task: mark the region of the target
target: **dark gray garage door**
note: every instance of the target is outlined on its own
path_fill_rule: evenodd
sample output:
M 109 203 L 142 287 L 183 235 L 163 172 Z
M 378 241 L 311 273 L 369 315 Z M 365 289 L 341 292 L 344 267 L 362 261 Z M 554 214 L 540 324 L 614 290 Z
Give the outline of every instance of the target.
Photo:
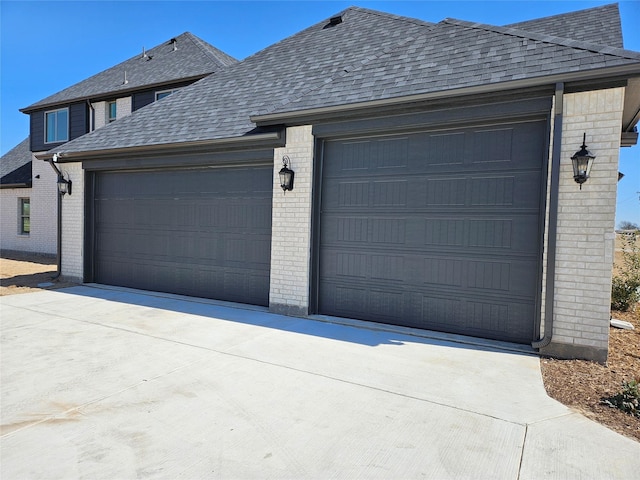
M 272 185 L 272 166 L 261 167 L 171 171 L 137 172 L 104 172 L 96 174 L 94 210 L 95 214 L 94 281 L 101 283 L 268 306 L 270 262 Z
M 325 141 L 324 151 L 320 229 L 318 300 L 319 313 L 524 343 L 531 342 L 537 313 L 541 251 L 540 246 L 541 174 L 546 145 L 546 121 L 524 122 L 386 136 Z

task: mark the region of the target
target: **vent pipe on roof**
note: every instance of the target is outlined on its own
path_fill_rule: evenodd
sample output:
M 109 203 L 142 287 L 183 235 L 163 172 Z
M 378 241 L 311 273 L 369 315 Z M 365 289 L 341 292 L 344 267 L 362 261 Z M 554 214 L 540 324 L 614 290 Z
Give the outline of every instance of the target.
M 142 57 L 140 57 L 144 59 L 148 57 L 146 51 L 145 47 L 143 45 L 142 50 Z
M 127 73 L 125 69 L 124 73 L 124 77 L 123 84 L 124 85 L 128 84 Z
M 172 46 L 173 47 L 172 50 L 175 51 L 177 50 L 177 40 L 176 38 L 172 38 L 170 41 L 170 43 Z

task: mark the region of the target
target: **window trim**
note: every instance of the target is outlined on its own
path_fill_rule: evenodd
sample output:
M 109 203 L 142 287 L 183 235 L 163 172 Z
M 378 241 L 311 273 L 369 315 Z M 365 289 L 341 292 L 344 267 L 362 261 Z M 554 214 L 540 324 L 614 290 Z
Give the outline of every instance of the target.
M 30 236 L 30 218 L 31 220 L 30 211 L 30 197 L 18 197 L 18 235 L 23 236 Z M 29 205 L 29 214 L 25 216 L 24 209 L 25 204 Z M 25 228 L 25 219 L 28 219 L 29 226 L 27 231 Z
M 114 122 L 117 118 L 117 100 L 112 100 L 114 101 L 110 101 L 106 102 L 106 124 Z M 115 116 L 111 118 L 111 105 L 114 105 L 114 110 Z
M 44 143 L 49 144 L 65 142 L 69 141 L 70 118 L 69 117 L 69 107 L 57 109 L 44 112 Z M 58 131 L 58 118 L 57 113 L 64 111 L 67 113 L 66 120 L 66 135 L 65 139 L 61 140 L 56 139 L 52 140 L 48 140 L 48 115 L 56 113 L 56 138 Z
M 160 99 L 165 98 L 170 95 L 174 93 L 179 90 L 181 89 L 179 88 L 173 88 L 175 89 L 170 89 L 158 91 L 155 92 L 155 101 L 162 100 Z M 162 95 L 160 94 L 167 94 L 162 97 L 163 98 L 158 98 L 158 95 Z

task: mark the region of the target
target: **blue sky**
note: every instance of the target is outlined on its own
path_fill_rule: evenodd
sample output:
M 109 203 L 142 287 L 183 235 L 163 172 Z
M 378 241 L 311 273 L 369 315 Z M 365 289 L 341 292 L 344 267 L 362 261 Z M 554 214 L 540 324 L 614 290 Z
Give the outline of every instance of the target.
M 189 31 L 236 58 L 241 59 L 353 5 L 436 22 L 448 17 L 499 25 L 552 15 L 610 3 L 611 1 L 384 1 L 244 1 L 221 1 L 12 1 L 0 0 L 0 154 L 4 154 L 28 135 L 28 116 L 18 110 L 116 64 L 181 33 Z M 626 176 L 618 185 L 618 212 L 616 222 L 624 220 L 640 223 L 640 146 L 621 149 L 620 169 Z M 619 1 L 625 48 L 640 52 L 640 0 Z

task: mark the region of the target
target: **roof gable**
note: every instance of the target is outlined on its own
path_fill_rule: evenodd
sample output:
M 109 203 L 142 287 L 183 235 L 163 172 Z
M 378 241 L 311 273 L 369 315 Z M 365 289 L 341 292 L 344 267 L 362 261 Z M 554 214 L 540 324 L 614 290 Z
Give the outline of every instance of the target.
M 558 37 L 569 38 L 584 42 L 623 48 L 622 30 L 618 4 L 610 4 L 593 8 L 506 25 L 504 27 L 551 35 Z
M 0 184 L 3 185 L 29 184 L 32 179 L 32 155 L 29 146 L 30 146 L 29 137 L 28 137 L 0 158 Z
M 21 110 L 26 113 L 44 107 L 130 91 L 147 86 L 164 84 L 183 79 L 198 78 L 237 63 L 236 60 L 187 31 L 175 38 L 175 44 L 170 40 L 127 60 L 31 105 Z

